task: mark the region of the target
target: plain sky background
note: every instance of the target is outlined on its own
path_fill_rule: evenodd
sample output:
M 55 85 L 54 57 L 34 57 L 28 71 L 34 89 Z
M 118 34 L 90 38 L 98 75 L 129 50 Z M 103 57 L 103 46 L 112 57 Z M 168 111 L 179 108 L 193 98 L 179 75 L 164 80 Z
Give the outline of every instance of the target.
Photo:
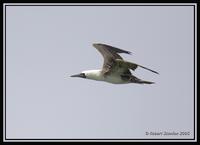
M 194 79 L 194 15 L 193 6 L 76 6 L 6 6 L 6 138 L 13 138 L 97 138 L 193 138 L 194 108 Z M 118 47 L 132 52 L 132 55 L 122 54 L 121 56 L 125 59 L 145 66 L 159 72 L 160 76 L 139 67 L 133 74 L 142 79 L 157 82 L 152 85 L 144 85 L 134 84 L 116 85 L 108 83 L 69 77 L 71 75 L 79 73 L 84 70 L 94 69 L 98 69 L 102 67 L 103 59 L 99 52 L 92 45 L 92 43 L 104 43 Z M 145 136 L 146 131 L 150 132 L 171 131 L 179 132 L 182 131 L 190 132 L 190 136 Z

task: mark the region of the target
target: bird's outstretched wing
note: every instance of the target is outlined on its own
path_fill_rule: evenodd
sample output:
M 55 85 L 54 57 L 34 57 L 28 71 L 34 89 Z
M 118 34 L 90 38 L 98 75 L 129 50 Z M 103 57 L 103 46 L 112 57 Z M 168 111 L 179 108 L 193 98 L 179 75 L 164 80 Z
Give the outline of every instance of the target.
M 159 74 L 159 73 L 153 70 L 148 68 L 135 63 L 130 62 L 119 59 L 114 60 L 119 64 L 117 65 L 121 65 L 125 67 L 130 69 L 135 70 L 138 66 L 142 68 L 150 71 L 154 73 Z
M 159 74 L 159 73 L 153 70 L 138 64 L 126 61 L 124 61 L 120 55 L 116 53 L 124 53 L 131 54 L 131 52 L 124 50 L 111 46 L 104 44 L 93 44 L 93 45 L 102 55 L 104 57 L 103 72 L 105 74 L 109 73 L 113 71 L 118 72 L 123 74 L 127 74 L 130 75 L 131 73 L 129 69 L 135 70 L 137 67 L 141 67 L 142 68 L 150 71 L 154 73 Z
M 111 46 L 104 44 L 96 43 L 92 45 L 102 54 L 102 55 L 104 59 L 103 69 L 103 73 L 106 74 L 112 71 L 112 69 L 114 69 L 117 64 L 115 60 L 117 59 L 119 60 L 123 60 L 123 58 L 118 54 L 116 53 L 124 53 L 131 54 L 131 52 L 124 50 Z M 121 71 L 125 72 L 129 74 L 130 74 L 130 72 L 128 68 L 123 68 L 122 66 L 121 70 L 122 69 Z

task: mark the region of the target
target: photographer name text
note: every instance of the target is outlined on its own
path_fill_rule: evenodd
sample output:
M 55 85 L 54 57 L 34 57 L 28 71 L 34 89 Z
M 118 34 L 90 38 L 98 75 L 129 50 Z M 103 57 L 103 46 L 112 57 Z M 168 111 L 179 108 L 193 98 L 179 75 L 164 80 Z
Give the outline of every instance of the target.
M 149 131 L 144 133 L 148 136 L 189 136 L 190 134 L 190 132 L 188 131 L 182 131 L 178 132 L 174 131 L 159 131 L 157 132 L 153 131 Z

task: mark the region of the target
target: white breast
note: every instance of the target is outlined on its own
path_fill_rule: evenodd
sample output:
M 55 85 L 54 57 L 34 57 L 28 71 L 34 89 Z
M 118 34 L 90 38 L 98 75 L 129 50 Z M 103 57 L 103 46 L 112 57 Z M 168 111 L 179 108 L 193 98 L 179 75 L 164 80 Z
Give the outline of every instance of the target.
M 99 81 L 103 81 L 115 84 L 124 84 L 129 82 L 122 80 L 120 74 L 122 73 L 116 72 L 117 73 L 113 73 L 110 75 L 106 75 L 105 78 L 102 74 L 102 70 L 87 70 L 89 71 L 84 71 L 81 73 L 85 73 L 87 79 L 90 79 Z
M 127 82 L 123 80 L 122 80 L 120 75 L 110 75 L 106 77 L 105 80 L 107 82 L 115 84 L 122 84 L 129 83 Z

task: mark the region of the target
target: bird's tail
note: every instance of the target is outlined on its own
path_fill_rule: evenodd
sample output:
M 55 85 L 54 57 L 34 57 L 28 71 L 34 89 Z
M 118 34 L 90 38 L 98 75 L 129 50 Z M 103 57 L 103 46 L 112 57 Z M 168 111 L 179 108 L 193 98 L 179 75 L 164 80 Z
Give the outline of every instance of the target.
M 144 84 L 154 84 L 155 82 L 148 81 L 142 80 L 138 78 L 134 77 L 136 76 L 131 76 L 133 77 L 129 80 L 133 83 Z
M 138 81 L 137 83 L 142 84 L 154 84 L 155 82 L 146 81 L 140 80 L 142 81 Z

